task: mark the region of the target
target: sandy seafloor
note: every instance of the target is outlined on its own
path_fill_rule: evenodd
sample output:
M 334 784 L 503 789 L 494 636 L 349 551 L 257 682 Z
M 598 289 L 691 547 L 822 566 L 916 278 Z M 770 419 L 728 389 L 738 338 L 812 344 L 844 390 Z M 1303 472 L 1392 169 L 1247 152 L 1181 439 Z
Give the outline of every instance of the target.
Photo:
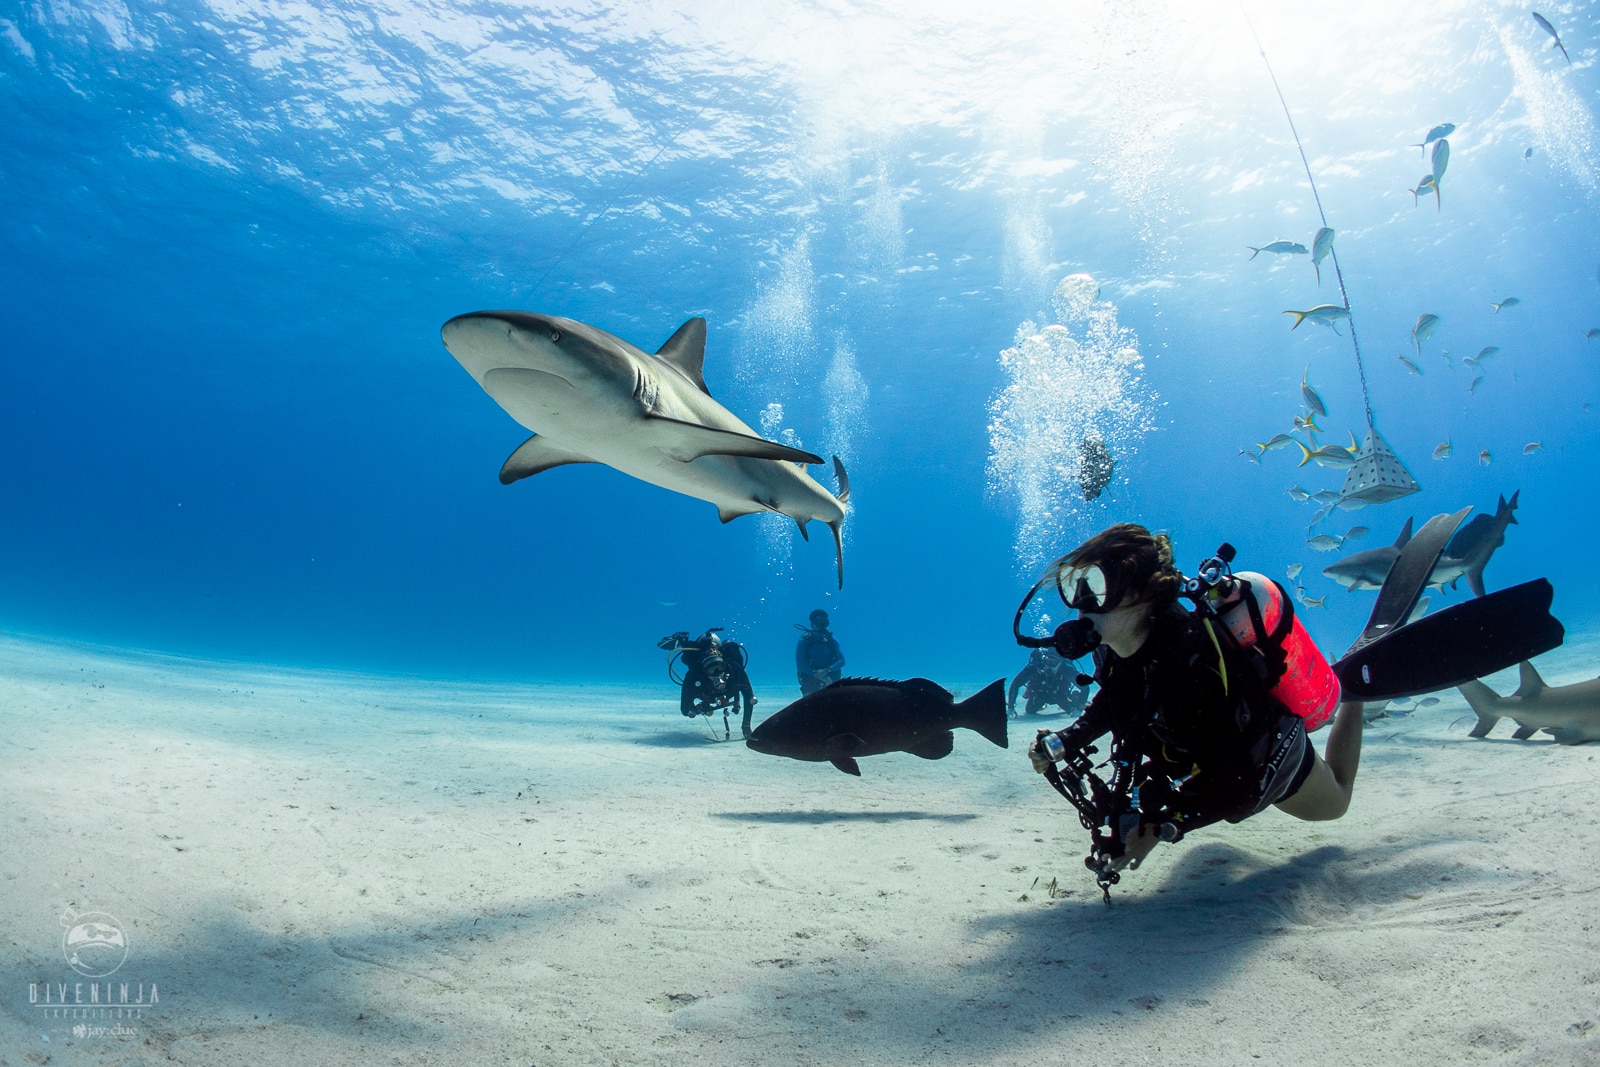
M 902 755 L 864 759 L 862 778 L 708 741 L 703 725 L 680 718 L 672 690 L 479 686 L 211 664 L 10 637 L 0 638 L 0 1064 L 385 1064 L 1179 1064 L 1600 1064 L 1600 747 L 1511 741 L 1508 721 L 1488 741 L 1468 738 L 1472 717 L 1455 693 L 1423 712 L 1370 725 L 1353 811 L 1337 823 L 1303 824 L 1275 811 L 1162 848 L 1104 904 L 1081 863 L 1086 838 L 1070 809 L 1030 770 L 1023 751 L 1034 724 L 1015 722 L 1009 751 L 961 730 L 954 755 L 937 763 Z M 29 987 L 80 981 L 64 963 L 60 914 L 66 908 L 111 914 L 126 930 L 129 957 L 110 981 L 155 984 L 160 1002 L 135 1019 L 60 1016 L 30 1001 Z M 1539 661 L 1551 685 L 1595 675 L 1600 643 L 1590 636 Z M 768 690 L 758 717 L 796 695 Z M 127 1028 L 119 1038 L 73 1026 Z

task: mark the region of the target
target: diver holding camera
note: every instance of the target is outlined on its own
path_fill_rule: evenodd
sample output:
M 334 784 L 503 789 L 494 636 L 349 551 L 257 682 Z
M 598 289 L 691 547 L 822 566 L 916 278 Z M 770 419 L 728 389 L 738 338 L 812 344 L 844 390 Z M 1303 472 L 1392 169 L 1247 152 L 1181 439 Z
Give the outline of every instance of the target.
M 1238 822 L 1273 805 L 1306 821 L 1336 819 L 1348 808 L 1361 754 L 1361 702 L 1340 702 L 1340 684 L 1294 615 L 1291 601 L 1281 586 L 1258 574 L 1232 574 L 1230 545 L 1202 565 L 1198 578 L 1187 579 L 1174 567 L 1169 539 L 1134 524 L 1117 524 L 1095 536 L 1053 565 L 1019 607 L 1013 635 L 1025 647 L 1052 647 L 1065 660 L 1093 654 L 1099 691 L 1076 722 L 1058 732 L 1041 730 L 1028 752 L 1034 767 L 1076 808 L 1093 841 L 1086 862 L 1107 898 L 1123 867 L 1136 868 L 1155 845 L 1219 821 Z M 1018 628 L 1024 610 L 1043 584 L 1052 579 L 1065 605 L 1079 613 L 1047 638 L 1023 637 Z M 1306 735 L 1332 717 L 1325 759 L 1317 755 Z M 1097 765 L 1092 743 L 1110 732 L 1108 757 Z M 1179 604 L 1180 595 L 1194 601 L 1193 611 Z M 1094 772 L 1108 766 L 1108 780 Z
M 688 631 L 680 631 L 661 639 L 657 647 L 672 654 L 668 664 L 669 677 L 680 686 L 680 711 L 686 717 L 704 716 L 709 720 L 714 712 L 720 710 L 724 720 L 724 740 L 731 739 L 730 714 L 742 713 L 742 733 L 745 740 L 751 736 L 751 716 L 756 700 L 747 671 L 748 656 L 741 643 L 720 637 L 722 627 L 714 627 L 691 641 Z M 684 669 L 680 678 L 674 669 L 680 661 Z

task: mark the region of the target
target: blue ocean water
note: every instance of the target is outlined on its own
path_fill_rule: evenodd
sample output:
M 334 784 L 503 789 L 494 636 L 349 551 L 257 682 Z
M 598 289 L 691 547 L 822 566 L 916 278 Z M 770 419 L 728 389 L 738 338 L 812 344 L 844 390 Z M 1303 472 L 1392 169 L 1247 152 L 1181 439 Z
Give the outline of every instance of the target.
M 1373 601 L 1317 573 L 1345 552 L 1390 542 L 1404 521 L 1520 493 L 1518 519 L 1487 571 L 1491 589 L 1545 574 L 1568 628 L 1593 629 L 1597 369 L 1600 350 L 1600 186 L 1595 134 L 1597 11 L 1592 3 L 1547 6 L 1572 62 L 1520 6 L 1500 3 L 1362 4 L 1334 17 L 1254 5 L 806 5 L 271 3 L 24 0 L 0 6 L 0 293 L 7 329 L 0 374 L 0 626 L 9 631 L 230 659 L 484 679 L 658 681 L 661 634 L 722 624 L 748 644 L 757 683 L 787 680 L 795 624 L 817 605 L 830 610 L 853 672 L 974 679 L 1020 667 L 1008 622 L 1041 563 L 1113 520 L 1168 530 L 1188 566 L 1228 539 L 1244 565 L 1280 578 L 1301 562 L 1309 629 L 1332 652 L 1353 638 Z M 691 315 L 709 320 L 706 376 L 716 397 L 752 426 L 846 460 L 853 488 L 841 592 L 826 533 L 806 543 L 777 515 L 719 523 L 712 507 L 599 467 L 571 467 L 502 487 L 498 466 L 527 435 L 444 351 L 438 327 L 453 315 L 495 307 L 585 320 L 652 351 Z M 1306 377 L 1327 401 L 1323 442 L 1364 436 L 1363 392 L 1347 327 L 1291 326 L 1283 311 L 1341 302 L 1327 262 L 1249 250 L 1280 237 L 1309 246 L 1322 220 L 1246 14 L 1277 71 L 1327 213 L 1355 318 L 1377 425 L 1423 486 L 1420 494 L 1309 525 L 1314 508 L 1285 489 L 1338 489 L 1342 477 L 1279 449 L 1253 462 L 1239 452 L 1292 428 Z M 1070 460 L 1090 429 L 1112 448 L 1116 476 L 1097 501 L 1079 495 Z M 1450 155 L 1437 198 L 1411 192 L 1433 164 L 1422 136 L 1448 121 Z M 1370 532 L 1327 554 L 1306 540 L 1360 525 Z M 1097 283 L 1094 300 L 1062 300 L 1057 287 L 1079 273 Z M 1411 330 L 1422 313 L 1442 321 L 1419 345 Z M 1461 360 L 1495 345 L 1477 372 Z

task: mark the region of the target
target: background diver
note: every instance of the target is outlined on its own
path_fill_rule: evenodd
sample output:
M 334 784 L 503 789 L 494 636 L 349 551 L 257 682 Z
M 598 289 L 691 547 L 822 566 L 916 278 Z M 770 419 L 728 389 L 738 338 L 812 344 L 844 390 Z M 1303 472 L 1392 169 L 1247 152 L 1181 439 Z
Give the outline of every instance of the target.
M 802 634 L 797 643 L 795 655 L 797 679 L 802 695 L 809 695 L 841 678 L 845 660 L 837 640 L 828 628 L 830 620 L 826 611 L 817 608 L 810 613 L 810 628 L 796 625 Z
M 751 714 L 756 701 L 747 671 L 748 656 L 741 643 L 720 637 L 721 627 L 715 627 L 691 641 L 687 631 L 679 631 L 660 640 L 657 646 L 673 654 L 669 662 L 669 677 L 680 684 L 680 711 L 686 717 L 705 716 L 709 719 L 713 712 L 721 710 L 724 720 L 724 740 L 731 736 L 729 715 L 742 713 L 742 737 L 747 740 L 751 737 Z M 680 659 L 684 668 L 681 679 L 674 674 L 673 664 Z
M 1081 710 L 1087 701 L 1088 693 L 1087 685 L 1078 685 L 1078 668 L 1051 648 L 1036 648 L 1030 653 L 1028 662 L 1011 681 L 1007 696 L 1007 713 L 1010 718 L 1016 718 L 1016 699 L 1020 689 L 1025 698 L 1024 715 L 1035 715 L 1052 703 L 1068 714 Z

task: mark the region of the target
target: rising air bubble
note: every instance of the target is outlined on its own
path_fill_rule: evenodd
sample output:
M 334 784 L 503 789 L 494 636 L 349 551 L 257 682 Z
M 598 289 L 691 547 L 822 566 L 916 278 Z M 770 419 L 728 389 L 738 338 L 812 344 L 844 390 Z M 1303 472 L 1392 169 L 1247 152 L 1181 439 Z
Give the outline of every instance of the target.
M 1105 505 L 1114 494 L 1140 441 L 1151 428 L 1155 395 L 1142 384 L 1143 362 L 1134 331 L 1119 324 L 1115 304 L 1099 299 L 1099 286 L 1090 274 L 1072 274 L 1057 284 L 1052 303 L 1057 322 L 1042 326 L 1026 321 L 1019 326 L 1014 345 L 998 355 L 1007 382 L 990 402 L 989 490 L 1015 501 L 1017 512 L 1014 552 L 1019 573 L 1029 574 L 1105 525 Z M 1097 501 L 1085 500 L 1085 481 L 1093 474 L 1083 469 L 1084 443 L 1098 437 L 1116 465 L 1113 478 Z

